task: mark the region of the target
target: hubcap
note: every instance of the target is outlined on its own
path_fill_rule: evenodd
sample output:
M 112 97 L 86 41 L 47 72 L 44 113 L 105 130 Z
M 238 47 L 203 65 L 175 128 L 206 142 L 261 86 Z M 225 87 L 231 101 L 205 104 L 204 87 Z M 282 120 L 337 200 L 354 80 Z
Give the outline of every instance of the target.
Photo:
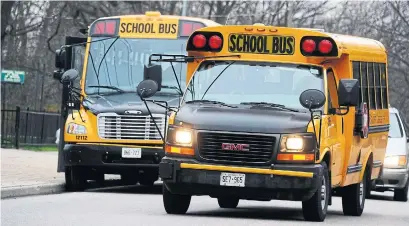
M 360 190 L 359 188 L 360 195 L 359 199 L 360 201 L 360 205 L 362 206 L 364 195 L 364 182 L 363 180 L 365 179 L 363 179 L 360 184 Z
M 322 180 L 321 193 L 321 207 L 323 211 L 325 209 L 326 199 L 326 193 L 327 191 L 326 186 L 326 182 L 324 176 Z

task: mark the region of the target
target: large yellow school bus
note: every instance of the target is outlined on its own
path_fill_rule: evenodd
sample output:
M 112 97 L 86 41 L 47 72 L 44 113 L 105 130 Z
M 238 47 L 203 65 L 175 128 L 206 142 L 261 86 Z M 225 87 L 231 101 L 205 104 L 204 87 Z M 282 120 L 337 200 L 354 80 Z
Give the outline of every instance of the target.
M 190 34 L 196 29 L 209 26 L 218 26 L 215 22 L 204 19 L 189 17 L 162 15 L 158 12 L 147 12 L 143 15 L 128 15 L 99 18 L 91 24 L 85 38 L 67 37 L 66 45 L 57 51 L 56 66 L 59 70 L 55 72 L 55 78 L 68 83 L 69 94 L 64 97 L 63 103 L 72 113 L 66 118 L 61 140 L 65 141 L 60 147 L 61 154 L 59 160 L 65 174 L 67 188 L 71 190 L 83 190 L 88 180 L 104 181 L 104 174 L 120 174 L 124 184 L 135 184 L 152 185 L 158 178 L 158 165 L 164 154 L 162 139 L 166 127 L 167 117 L 162 108 L 154 109 L 148 112 L 145 105 L 136 94 L 136 87 L 139 82 L 144 79 L 144 65 L 152 53 L 185 54 L 187 40 Z M 163 70 L 163 79 L 161 89 L 154 97 L 172 106 L 177 106 L 186 83 L 186 68 L 184 64 L 172 65 L 165 63 Z M 73 69 L 74 61 L 73 57 L 74 53 L 73 48 L 80 45 L 85 46 L 85 55 L 82 65 L 82 74 Z M 75 79 L 79 80 L 79 87 L 73 88 Z M 77 93 L 77 100 L 69 98 Z M 153 121 L 157 123 L 157 129 Z
M 274 199 L 301 201 L 304 218 L 310 221 L 324 221 L 334 190 L 342 195 L 343 214 L 358 216 L 362 214 L 371 181 L 379 177 L 387 143 L 389 118 L 388 101 L 387 55 L 384 46 L 376 40 L 328 33 L 317 30 L 267 26 L 257 24 L 251 25 L 209 27 L 196 30 L 187 41 L 187 76 L 188 82 L 180 107 L 170 118 L 166 139 L 166 156 L 160 161 L 159 174 L 163 181 L 163 201 L 166 212 L 170 214 L 182 214 L 187 212 L 192 195 L 207 195 L 217 199 L 220 208 L 235 208 L 241 199 L 266 201 Z M 148 98 L 155 93 L 157 85 L 156 79 L 147 79 L 139 84 L 137 93 L 143 98 Z M 152 78 L 160 78 L 160 65 L 155 65 L 154 61 L 161 62 L 166 58 L 153 58 L 146 72 Z

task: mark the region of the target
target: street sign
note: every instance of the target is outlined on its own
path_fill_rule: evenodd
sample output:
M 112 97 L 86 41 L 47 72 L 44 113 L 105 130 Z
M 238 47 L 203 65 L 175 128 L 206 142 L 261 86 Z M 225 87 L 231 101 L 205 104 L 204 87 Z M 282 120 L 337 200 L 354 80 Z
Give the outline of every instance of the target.
M 24 82 L 25 76 L 25 72 L 23 71 L 5 70 L 2 70 L 1 73 L 1 82 L 10 83 L 18 83 L 23 84 Z

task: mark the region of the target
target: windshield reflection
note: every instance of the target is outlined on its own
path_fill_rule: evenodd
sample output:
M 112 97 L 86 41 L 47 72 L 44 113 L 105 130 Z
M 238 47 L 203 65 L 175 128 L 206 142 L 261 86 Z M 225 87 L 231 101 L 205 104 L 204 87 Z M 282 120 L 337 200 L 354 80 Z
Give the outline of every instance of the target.
M 287 64 L 268 63 L 260 62 L 205 61 L 203 62 L 190 81 L 184 96 L 183 102 L 203 99 L 223 102 L 227 104 L 239 104 L 243 102 L 268 102 L 282 105 L 293 108 L 304 109 L 299 102 L 299 97 L 301 93 L 307 89 L 317 89 L 323 91 L 323 85 L 322 68 L 318 67 Z
M 148 64 L 149 56 L 154 53 L 159 54 L 185 54 L 185 47 L 186 39 L 171 40 L 151 39 L 128 39 L 120 38 L 115 41 L 115 39 L 110 39 L 102 41 L 94 42 L 90 45 L 90 50 L 87 65 L 85 83 L 85 91 L 87 94 L 100 93 L 112 93 L 116 90 L 104 88 L 90 87 L 88 86 L 113 86 L 121 89 L 127 92 L 135 92 L 137 86 L 143 79 L 144 65 Z M 178 94 L 178 85 L 170 63 L 166 62 L 154 62 L 157 64 L 161 64 L 163 72 L 162 86 L 166 87 L 158 93 L 167 93 Z M 186 65 L 181 63 L 174 63 L 174 68 L 183 90 L 185 87 L 185 83 Z M 105 38 L 93 38 L 94 41 Z

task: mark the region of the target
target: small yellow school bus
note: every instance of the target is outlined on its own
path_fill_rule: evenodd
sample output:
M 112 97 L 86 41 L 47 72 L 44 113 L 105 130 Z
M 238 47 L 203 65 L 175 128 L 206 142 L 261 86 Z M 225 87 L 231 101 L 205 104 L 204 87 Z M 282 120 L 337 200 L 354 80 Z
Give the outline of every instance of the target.
M 59 160 L 59 172 L 65 172 L 67 188 L 71 190 L 84 190 L 87 180 L 104 181 L 104 174 L 119 174 L 124 184 L 134 184 L 138 183 L 151 186 L 158 178 L 158 166 L 161 159 L 164 155 L 162 136 L 166 127 L 168 117 L 161 107 L 148 112 L 145 105 L 136 94 L 136 85 L 144 79 L 144 66 L 152 53 L 185 54 L 187 39 L 193 31 L 203 27 L 220 25 L 210 20 L 190 17 L 163 15 L 158 12 L 147 12 L 142 15 L 126 15 L 100 18 L 93 22 L 85 33 L 87 37 L 67 37 L 65 46 L 57 51 L 55 78 L 62 81 L 66 88 L 63 92 L 63 106 L 67 107 L 61 112 L 73 111 L 70 115 L 63 117 L 62 133 Z M 172 106 L 178 106 L 185 84 L 186 64 L 172 65 L 166 63 L 163 68 L 164 79 L 159 92 L 154 96 Z M 74 48 L 80 46 L 85 47 L 84 60 L 74 59 Z M 82 74 L 73 68 L 78 60 L 82 68 Z M 79 87 L 74 87 L 75 81 L 79 80 Z
M 364 209 L 365 197 L 370 189 L 370 183 L 379 177 L 386 149 L 389 128 L 387 56 L 384 46 L 376 40 L 328 33 L 317 30 L 267 26 L 256 24 L 250 25 L 210 27 L 197 30 L 189 38 L 187 44 L 188 56 L 183 58 L 187 64 L 187 85 L 179 108 L 171 115 L 166 137 L 166 156 L 160 161 L 159 174 L 163 181 L 163 201 L 166 212 L 170 214 L 182 214 L 187 212 L 192 195 L 207 195 L 217 199 L 220 208 L 236 208 L 240 199 L 267 201 L 274 199 L 301 201 L 304 218 L 310 221 L 324 221 L 334 192 L 341 194 L 344 215 L 360 216 Z M 176 58 L 171 56 L 153 57 L 145 71 L 151 79 L 140 82 L 137 93 L 144 99 L 154 96 L 161 78 L 160 65 L 154 63 Z

